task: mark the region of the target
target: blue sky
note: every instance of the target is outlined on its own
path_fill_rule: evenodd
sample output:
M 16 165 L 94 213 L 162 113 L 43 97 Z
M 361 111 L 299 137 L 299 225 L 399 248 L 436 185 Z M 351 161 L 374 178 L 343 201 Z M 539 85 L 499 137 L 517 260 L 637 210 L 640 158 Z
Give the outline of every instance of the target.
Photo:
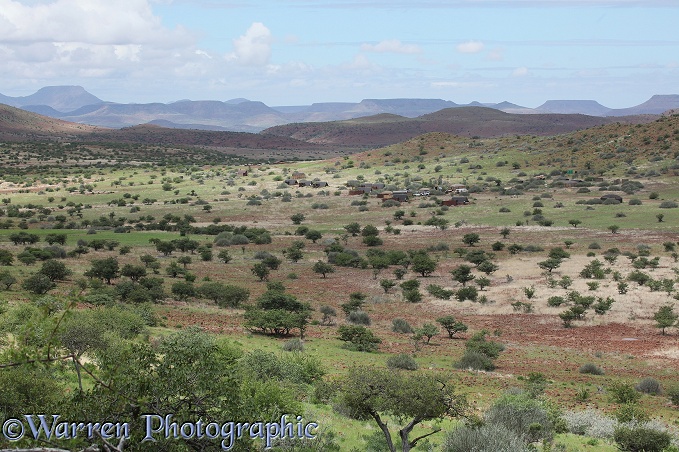
M 124 103 L 206 99 L 223 100 L 242 97 L 272 105 L 299 105 L 317 102 L 355 102 L 365 98 L 440 98 L 460 103 L 508 101 L 533 108 L 550 99 L 594 99 L 609 107 L 618 108 L 639 104 L 654 94 L 679 94 L 679 1 L 671 0 L 315 0 L 0 0 L 0 93 L 11 96 L 28 95 L 47 85 L 80 85 L 101 99 Z

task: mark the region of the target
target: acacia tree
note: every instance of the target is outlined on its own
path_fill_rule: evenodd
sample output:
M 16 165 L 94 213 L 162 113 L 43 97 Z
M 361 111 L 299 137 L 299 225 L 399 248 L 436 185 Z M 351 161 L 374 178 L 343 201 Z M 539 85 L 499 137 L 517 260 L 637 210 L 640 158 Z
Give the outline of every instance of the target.
M 654 319 L 656 322 L 656 327 L 662 329 L 662 335 L 665 335 L 665 329 L 672 326 L 676 324 L 679 314 L 674 312 L 674 305 L 668 304 L 659 308 L 657 312 L 654 315 Z
M 465 265 L 461 265 L 455 269 L 450 272 L 454 280 L 463 285 L 463 287 L 466 286 L 466 283 L 474 279 L 476 277 L 471 273 L 472 269 L 471 266 Z
M 463 332 L 467 331 L 468 327 L 463 323 L 456 320 L 453 316 L 449 315 L 447 316 L 441 317 L 435 320 L 448 332 L 450 338 L 453 339 L 454 335 L 459 332 Z
M 386 369 L 363 367 L 350 368 L 348 375 L 340 381 L 338 393 L 338 402 L 346 408 L 351 417 L 362 420 L 373 419 L 382 431 L 389 451 L 397 452 L 387 421 L 383 417 L 390 416 L 409 421 L 397 431 L 402 443 L 402 452 L 409 452 L 419 441 L 440 431 L 438 428 L 409 440 L 409 437 L 414 428 L 423 421 L 441 419 L 446 416 L 457 417 L 464 416 L 468 403 L 463 395 L 455 394 L 452 387 L 432 376 L 419 373 L 411 374 L 404 374 Z
M 480 237 L 479 234 L 473 233 L 469 233 L 464 235 L 462 241 L 466 244 L 471 247 L 473 246 L 480 241 Z
M 330 264 L 320 260 L 315 263 L 313 267 L 313 271 L 316 273 L 322 274 L 322 278 L 326 278 L 326 274 L 330 273 L 334 273 L 335 270 L 334 267 Z
M 418 252 L 413 254 L 412 259 L 412 268 L 415 273 L 420 273 L 422 277 L 428 276 L 436 270 L 437 264 L 429 255 L 423 252 Z

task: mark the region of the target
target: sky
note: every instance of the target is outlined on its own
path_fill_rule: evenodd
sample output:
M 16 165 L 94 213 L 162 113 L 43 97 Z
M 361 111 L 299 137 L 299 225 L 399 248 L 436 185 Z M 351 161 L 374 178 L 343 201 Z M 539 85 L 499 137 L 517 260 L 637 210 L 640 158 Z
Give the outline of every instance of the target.
M 9 96 L 26 96 L 45 86 L 79 85 L 102 100 L 124 103 L 170 102 L 183 99 L 224 101 L 240 97 L 263 102 L 270 106 L 305 105 L 317 102 L 356 102 L 368 98 L 435 98 L 461 103 L 506 101 L 533 108 L 550 99 L 593 99 L 612 109 L 638 105 L 655 94 L 679 94 L 679 0 L 59 0 L 0 0 L 0 93 Z

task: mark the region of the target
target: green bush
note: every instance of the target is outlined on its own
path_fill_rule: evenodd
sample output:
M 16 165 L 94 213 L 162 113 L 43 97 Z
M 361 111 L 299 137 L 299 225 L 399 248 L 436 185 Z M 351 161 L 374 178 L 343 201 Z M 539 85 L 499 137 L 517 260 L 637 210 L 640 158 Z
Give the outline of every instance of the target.
M 455 295 L 458 301 L 462 302 L 466 300 L 476 301 L 478 297 L 478 290 L 474 287 L 470 286 L 468 287 L 463 287 L 457 290 Z
M 610 385 L 608 389 L 612 402 L 622 404 L 632 403 L 636 403 L 641 398 L 641 394 L 630 384 L 616 382 Z
M 565 302 L 564 298 L 559 296 L 553 296 L 548 298 L 547 303 L 549 306 L 553 307 L 557 307 L 561 305 Z
M 621 451 L 638 452 L 661 452 L 671 445 L 671 437 L 669 433 L 646 427 L 619 427 L 614 434 L 614 439 L 618 447 Z
M 408 354 L 400 354 L 389 357 L 387 360 L 387 367 L 391 369 L 418 370 L 418 366 L 417 362 Z
M 614 414 L 616 419 L 621 423 L 642 422 L 647 422 L 649 419 L 649 417 L 645 410 L 637 404 L 633 403 L 629 403 L 621 405 Z
M 485 330 L 482 330 L 471 337 L 465 344 L 467 350 L 481 353 L 492 359 L 496 359 L 504 349 L 504 345 L 494 341 L 488 341 L 485 336 L 489 333 Z
M 341 325 L 338 329 L 339 339 L 346 342 L 346 348 L 351 350 L 369 352 L 376 351 L 381 340 L 375 336 L 373 332 L 369 329 L 359 325 Z

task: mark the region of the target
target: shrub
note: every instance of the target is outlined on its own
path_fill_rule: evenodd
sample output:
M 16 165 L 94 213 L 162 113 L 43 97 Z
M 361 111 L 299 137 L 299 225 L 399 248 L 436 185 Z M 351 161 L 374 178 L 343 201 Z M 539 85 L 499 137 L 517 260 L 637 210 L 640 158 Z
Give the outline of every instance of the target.
M 300 352 L 304 351 L 304 345 L 303 341 L 299 338 L 294 338 L 292 339 L 287 341 L 283 344 L 282 349 L 282 350 L 287 351 L 293 351 Z
M 649 417 L 645 410 L 637 404 L 634 403 L 622 404 L 614 413 L 616 419 L 621 423 L 634 423 L 647 422 L 649 421 Z
M 397 318 L 392 321 L 392 331 L 398 333 L 408 334 L 413 333 L 413 329 L 412 328 L 406 320 L 399 318 Z
M 634 452 L 638 451 L 651 452 L 661 452 L 671 445 L 671 435 L 667 432 L 641 426 L 631 427 L 624 426 L 615 430 L 614 439 L 618 447 L 622 451 L 627 451 Z
M 485 338 L 488 333 L 485 329 L 473 335 L 465 344 L 467 350 L 475 351 L 483 354 L 492 359 L 497 358 L 504 349 L 504 345 L 494 341 L 489 341 Z
M 440 286 L 433 284 L 427 286 L 427 291 L 433 296 L 437 298 L 447 300 L 451 298 L 455 293 L 455 291 L 445 289 Z
M 458 290 L 455 295 L 457 300 L 461 302 L 467 300 L 476 301 L 478 297 L 478 292 L 476 288 L 471 286 L 469 287 L 463 287 Z
M 661 208 L 675 208 L 679 207 L 679 204 L 675 203 L 677 202 L 669 201 L 664 201 L 658 206 Z
M 579 372 L 583 374 L 600 375 L 604 375 L 604 370 L 598 366 L 592 363 L 587 363 L 583 365 L 579 368 Z
M 662 388 L 660 383 L 655 379 L 650 377 L 646 377 L 639 382 L 635 387 L 636 390 L 643 393 L 653 395 L 660 395 L 662 392 Z
M 564 303 L 565 301 L 563 297 L 557 296 L 553 296 L 549 298 L 548 297 L 547 304 L 552 307 L 557 307 Z
M 675 386 L 666 390 L 666 394 L 671 403 L 676 406 L 679 406 L 679 386 Z
M 527 393 L 506 393 L 497 400 L 485 414 L 485 419 L 487 423 L 501 425 L 518 435 L 528 443 L 532 443 L 543 439 L 548 441 L 552 439 L 554 434 L 554 426 L 551 420 L 548 412 L 541 400 L 533 398 Z
M 418 364 L 410 355 L 406 354 L 399 354 L 389 357 L 387 360 L 387 367 L 391 369 L 416 370 L 418 369 Z
M 531 450 L 519 436 L 502 425 L 492 424 L 486 424 L 479 426 L 459 425 L 449 432 L 443 445 L 442 452 L 466 452 L 470 451 L 481 452 L 494 452 L 498 451 L 509 452 L 527 452 Z
M 406 301 L 412 303 L 417 303 L 421 301 L 422 299 L 422 294 L 416 289 L 410 289 L 408 290 L 403 290 L 403 296 L 405 300 Z
M 359 325 L 341 325 L 338 329 L 339 339 L 346 342 L 346 347 L 351 350 L 369 352 L 376 351 L 381 340 L 375 336 L 371 330 Z
M 363 311 L 358 310 L 354 311 L 351 311 L 346 319 L 351 323 L 357 325 L 364 325 L 368 326 L 372 323 L 368 313 Z
M 587 410 L 575 412 L 565 412 L 562 417 L 566 424 L 568 431 L 574 434 L 587 436 L 596 438 L 605 439 L 612 438 L 619 423 L 614 419 L 605 415 L 597 410 L 587 409 Z
M 267 352 L 262 350 L 255 350 L 244 355 L 239 361 L 239 366 L 242 371 L 256 379 L 262 381 L 276 380 L 297 383 L 305 383 L 309 384 L 319 380 L 325 373 L 320 362 L 316 357 L 302 353 L 287 354 L 280 356 L 271 352 Z
M 493 360 L 484 354 L 476 351 L 466 350 L 460 359 L 452 365 L 457 369 L 471 369 L 476 370 L 491 371 L 495 369 L 495 366 Z
M 636 403 L 641 397 L 641 393 L 637 392 L 634 387 L 630 384 L 622 383 L 613 383 L 608 389 L 610 396 L 611 400 L 615 403 L 623 404 L 632 403 Z

